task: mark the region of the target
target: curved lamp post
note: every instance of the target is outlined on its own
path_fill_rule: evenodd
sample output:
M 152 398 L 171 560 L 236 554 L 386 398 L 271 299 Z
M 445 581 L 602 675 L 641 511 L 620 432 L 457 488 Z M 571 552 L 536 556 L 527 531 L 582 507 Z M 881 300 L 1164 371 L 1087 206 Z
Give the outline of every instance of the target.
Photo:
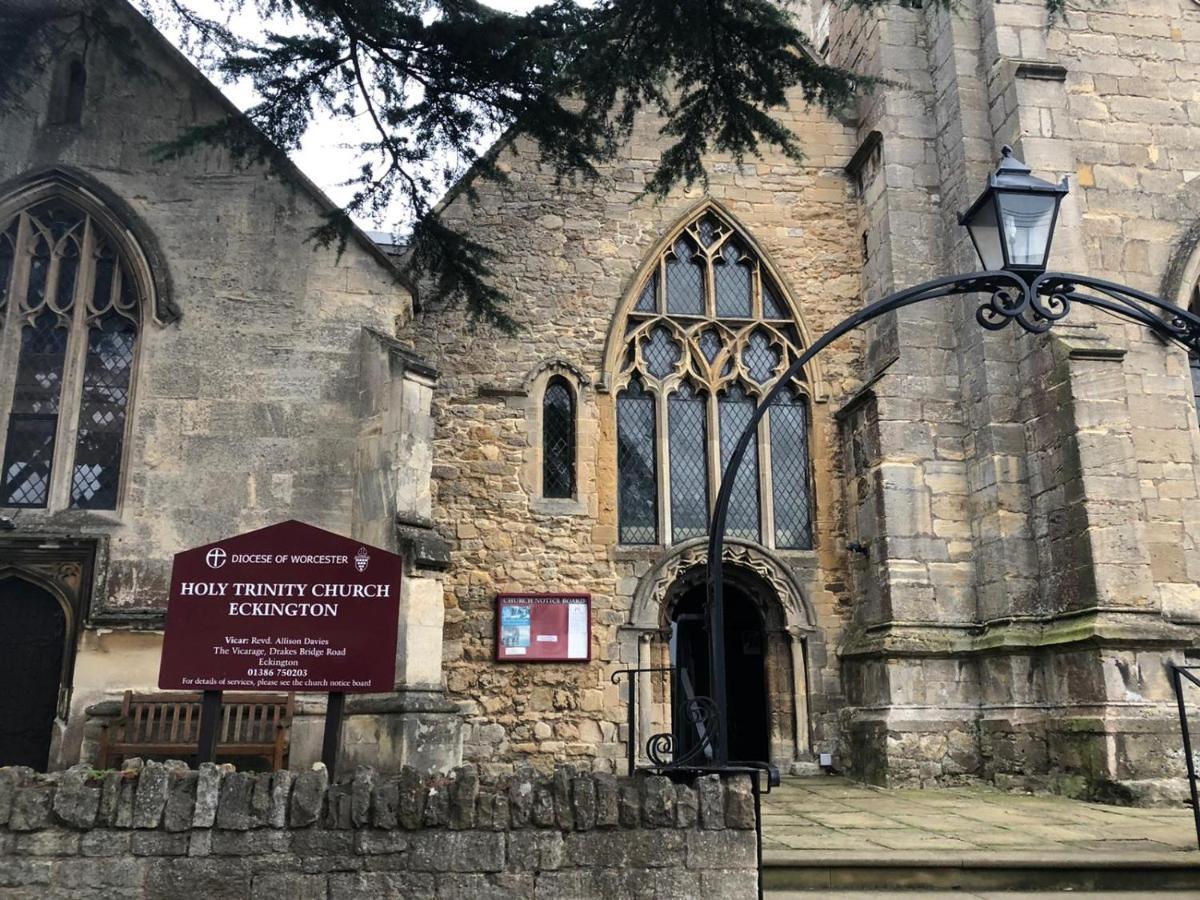
M 723 474 L 712 516 L 709 535 L 707 623 L 710 647 L 711 708 L 717 717 L 706 738 L 717 766 L 728 762 L 728 719 L 725 677 L 723 555 L 727 515 L 738 472 L 757 427 L 769 407 L 817 354 L 843 335 L 880 316 L 910 305 L 938 298 L 977 294 L 987 295 L 974 314 L 980 326 L 999 331 L 1014 322 L 1027 333 L 1043 333 L 1068 314 L 1073 303 L 1087 305 L 1140 325 L 1193 353 L 1200 353 L 1200 317 L 1161 299 L 1126 286 L 1081 275 L 1045 271 L 1060 203 L 1068 190 L 1066 179 L 1057 185 L 1032 176 L 1029 168 L 1005 145 L 999 165 L 982 194 L 958 220 L 967 229 L 986 271 L 935 279 L 894 293 L 854 313 L 820 337 L 792 364 L 763 399 L 743 431 Z

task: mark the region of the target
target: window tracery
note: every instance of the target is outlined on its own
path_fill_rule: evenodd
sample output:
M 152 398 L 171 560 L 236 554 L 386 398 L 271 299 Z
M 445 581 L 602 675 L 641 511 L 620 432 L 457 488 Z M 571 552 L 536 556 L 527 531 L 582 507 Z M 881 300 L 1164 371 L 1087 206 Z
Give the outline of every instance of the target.
M 661 253 L 640 287 L 624 322 L 624 347 L 612 384 L 617 393 L 619 541 L 626 544 L 675 543 L 705 534 L 720 475 L 756 405 L 803 349 L 800 332 L 767 268 L 736 230 L 716 210 L 706 209 L 687 223 Z M 728 520 L 728 534 L 781 549 L 812 548 L 808 386 L 798 380 L 761 422 L 738 477 Z
M 142 300 L 127 261 L 95 218 L 62 197 L 51 197 L 21 211 L 0 226 L 0 420 L 6 424 L 0 435 L 0 507 L 111 509 L 116 507 Z

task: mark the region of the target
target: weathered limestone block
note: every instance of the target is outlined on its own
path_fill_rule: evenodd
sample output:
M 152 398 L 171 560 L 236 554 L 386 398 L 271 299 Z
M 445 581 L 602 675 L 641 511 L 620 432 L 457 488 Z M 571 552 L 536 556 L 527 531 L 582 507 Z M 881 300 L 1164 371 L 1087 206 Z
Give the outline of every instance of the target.
M 243 831 L 253 828 L 256 823 L 252 813 L 251 800 L 255 789 L 256 779 L 252 773 L 232 772 L 223 779 L 220 790 L 218 808 L 215 825 L 222 829 Z
M 414 768 L 405 766 L 402 770 L 398 782 L 399 811 L 398 815 L 401 826 L 410 830 L 420 828 L 424 814 L 425 792 L 424 780 Z
M 409 866 L 413 871 L 452 872 L 501 872 L 505 867 L 505 835 L 500 833 L 482 832 L 421 832 L 410 836 Z
M 699 816 L 698 809 L 698 798 L 697 793 L 691 786 L 681 783 L 675 785 L 675 792 L 676 826 L 682 828 L 691 828 L 697 825 Z
M 650 775 L 642 778 L 643 798 L 643 818 L 645 823 L 653 827 L 668 827 L 674 824 L 675 814 L 675 785 L 665 776 Z
M 140 769 L 140 759 L 138 770 L 121 772 L 122 776 L 118 789 L 115 820 L 114 824 L 119 828 L 129 828 L 133 827 L 138 781 L 138 773 Z
M 728 827 L 734 829 L 751 829 L 755 827 L 755 813 L 753 792 L 750 777 L 746 775 L 739 775 L 726 780 L 724 785 L 725 803 L 725 822 Z
M 0 769 L 0 825 L 7 825 L 11 813 L 17 789 L 33 775 L 33 770 L 26 767 L 5 767 Z
M 563 836 L 560 831 L 521 831 L 507 834 L 507 867 L 509 871 L 526 870 L 548 871 L 558 869 L 564 862 L 564 845 Z
M 399 823 L 399 785 L 396 779 L 388 779 L 376 785 L 373 791 L 371 822 L 374 827 L 384 829 L 395 829 Z
M 635 827 L 641 824 L 641 812 L 640 791 L 636 784 L 624 783 L 620 785 L 618 798 L 619 820 L 620 826 L 628 828 Z
M 583 775 L 572 779 L 571 793 L 573 816 L 576 829 L 582 831 L 590 830 L 596 826 L 597 818 L 596 787 L 594 779 L 587 775 Z
M 369 824 L 371 799 L 376 781 L 376 774 L 374 768 L 363 766 L 356 767 L 351 789 L 351 821 L 354 826 L 358 827 Z
M 105 773 L 101 783 L 101 796 L 97 814 L 97 824 L 110 826 L 115 825 L 120 791 L 124 778 L 122 773 L 118 771 Z
M 508 793 L 513 827 L 523 827 L 529 824 L 531 820 L 535 794 L 534 776 L 531 769 L 520 769 L 510 781 Z
M 22 785 L 15 791 L 8 823 L 8 828 L 15 832 L 39 830 L 48 827 L 52 822 L 51 809 L 53 790 L 53 785 L 42 777 L 33 777 L 30 782 Z
M 324 765 L 316 764 L 311 771 L 301 773 L 296 777 L 292 792 L 289 815 L 289 824 L 293 827 L 313 825 L 320 819 L 324 810 L 328 781 L 328 772 Z
M 361 855 L 372 855 L 397 854 L 406 850 L 409 845 L 409 838 L 405 832 L 399 831 L 389 831 L 359 830 L 355 835 L 355 852 Z
M 352 811 L 353 782 L 340 782 L 329 785 L 326 796 L 326 809 L 323 821 L 326 828 L 335 829 L 347 829 L 352 827 L 351 815 Z
M 56 816 L 70 826 L 83 829 L 91 828 L 95 822 L 100 800 L 100 785 L 89 780 L 90 767 L 85 764 L 81 764 L 72 767 L 60 776 L 54 796 L 53 809 Z
M 539 784 L 534 787 L 534 796 L 531 813 L 531 820 L 534 825 L 541 827 L 546 827 L 556 824 L 554 794 L 549 786 Z
M 192 770 L 173 773 L 163 816 L 163 826 L 169 832 L 180 832 L 188 830 L 193 827 L 196 803 L 196 794 L 199 781 L 199 773 Z
M 510 802 L 508 796 L 504 794 L 496 794 L 493 799 L 494 800 L 493 823 L 493 829 L 499 831 L 506 831 L 510 826 Z
M 448 819 L 450 827 L 459 830 L 475 827 L 476 804 L 479 793 L 479 776 L 474 766 L 465 766 L 454 770 L 451 774 L 449 790 L 449 810 Z
M 250 819 L 252 823 L 251 827 L 261 827 L 267 825 L 270 807 L 271 795 L 271 773 L 265 772 L 255 775 L 250 799 L 249 810 Z
M 551 785 L 557 825 L 564 830 L 570 830 L 574 828 L 574 815 L 571 803 L 571 783 L 575 773 L 574 768 L 570 766 L 564 766 L 556 769 L 552 778 Z
M 613 827 L 620 824 L 620 813 L 618 801 L 619 796 L 616 778 L 610 773 L 597 773 L 594 777 L 596 793 L 596 823 L 598 827 Z
M 272 828 L 283 828 L 287 825 L 288 806 L 292 787 L 296 777 L 294 773 L 289 770 L 280 770 L 272 774 L 270 785 L 270 796 L 266 819 L 266 823 Z
M 725 828 L 725 806 L 724 793 L 720 777 L 714 773 L 700 777 L 697 781 L 697 787 L 700 825 L 706 829 L 717 830 Z
M 229 768 L 208 762 L 199 765 L 195 799 L 195 807 L 193 826 L 197 828 L 211 827 L 215 824 L 219 801 L 222 780 Z
M 145 829 L 157 828 L 161 821 L 170 785 L 170 773 L 163 764 L 149 761 L 143 767 L 138 777 L 134 800 L 134 807 L 132 824 L 134 828 Z
M 731 828 L 720 832 L 690 831 L 686 834 L 687 850 L 687 867 L 693 869 L 705 869 L 718 868 L 723 869 L 757 867 L 756 839 L 753 833 L 745 830 Z
M 449 819 L 450 805 L 449 785 L 444 779 L 434 779 L 429 784 L 426 791 L 422 822 L 427 827 L 438 827 L 446 825 Z

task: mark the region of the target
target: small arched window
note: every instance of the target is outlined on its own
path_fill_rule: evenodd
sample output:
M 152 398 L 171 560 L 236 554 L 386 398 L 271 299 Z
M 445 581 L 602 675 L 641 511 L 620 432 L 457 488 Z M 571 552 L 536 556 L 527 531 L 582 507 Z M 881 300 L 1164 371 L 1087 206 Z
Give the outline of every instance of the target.
M 93 217 L 64 199 L 56 198 L 40 201 L 0 224 L 0 423 L 5 423 L 0 433 L 0 507 L 114 509 L 117 501 L 142 301 L 136 282 L 116 243 Z
M 799 331 L 782 293 L 765 266 L 730 224 L 714 210 L 706 210 L 687 223 L 656 260 L 623 324 L 624 348 L 613 379 L 617 394 L 619 542 L 626 544 L 674 543 L 705 535 L 721 475 L 758 403 L 803 349 Z M 727 520 L 727 535 L 782 549 L 812 548 L 808 386 L 801 379 L 790 386 L 762 420 L 739 470 Z
M 553 376 L 547 382 L 543 397 L 542 416 L 542 491 L 545 498 L 573 498 L 576 491 L 576 422 L 574 394 L 568 381 L 563 376 Z

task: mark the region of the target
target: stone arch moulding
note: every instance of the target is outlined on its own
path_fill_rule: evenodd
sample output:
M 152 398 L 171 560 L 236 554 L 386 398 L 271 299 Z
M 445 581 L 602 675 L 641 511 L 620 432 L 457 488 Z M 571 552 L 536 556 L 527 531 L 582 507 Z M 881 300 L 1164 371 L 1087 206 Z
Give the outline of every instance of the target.
M 6 221 L 19 211 L 49 197 L 60 196 L 78 206 L 102 224 L 129 263 L 146 303 L 146 311 L 157 324 L 164 326 L 181 319 L 181 313 L 174 299 L 172 282 L 166 260 L 154 235 L 128 203 L 90 174 L 70 167 L 56 166 L 24 174 L 0 184 L 0 222 Z
M 737 539 L 726 540 L 723 556 L 725 564 L 745 569 L 760 576 L 775 589 L 784 613 L 785 625 L 788 630 L 809 633 L 817 631 L 814 609 L 793 574 L 786 564 L 773 553 L 758 545 Z M 699 537 L 677 545 L 640 579 L 634 596 L 629 625 L 638 630 L 661 631 L 664 605 L 672 585 L 686 572 L 698 566 L 706 566 L 708 559 L 708 537 Z
M 810 346 L 813 338 L 790 288 L 767 252 L 734 214 L 715 198 L 707 197 L 689 206 L 658 239 L 644 255 L 640 265 L 626 284 L 606 335 L 602 359 L 602 377 L 596 389 L 607 393 L 617 371 L 626 342 L 624 326 L 630 312 L 638 301 L 641 288 L 662 254 L 672 246 L 687 226 L 706 212 L 710 212 L 730 226 L 738 237 L 757 258 L 778 289 L 796 327 L 804 347 Z M 806 379 L 810 389 L 812 400 L 823 403 L 828 397 L 820 360 L 815 358 L 805 368 Z
M 550 376 L 557 374 L 566 376 L 568 380 L 573 381 L 580 390 L 592 388 L 592 382 L 584 372 L 577 366 L 565 360 L 558 358 L 554 358 L 541 363 L 529 371 L 523 380 L 523 387 L 526 392 L 531 393 Z

